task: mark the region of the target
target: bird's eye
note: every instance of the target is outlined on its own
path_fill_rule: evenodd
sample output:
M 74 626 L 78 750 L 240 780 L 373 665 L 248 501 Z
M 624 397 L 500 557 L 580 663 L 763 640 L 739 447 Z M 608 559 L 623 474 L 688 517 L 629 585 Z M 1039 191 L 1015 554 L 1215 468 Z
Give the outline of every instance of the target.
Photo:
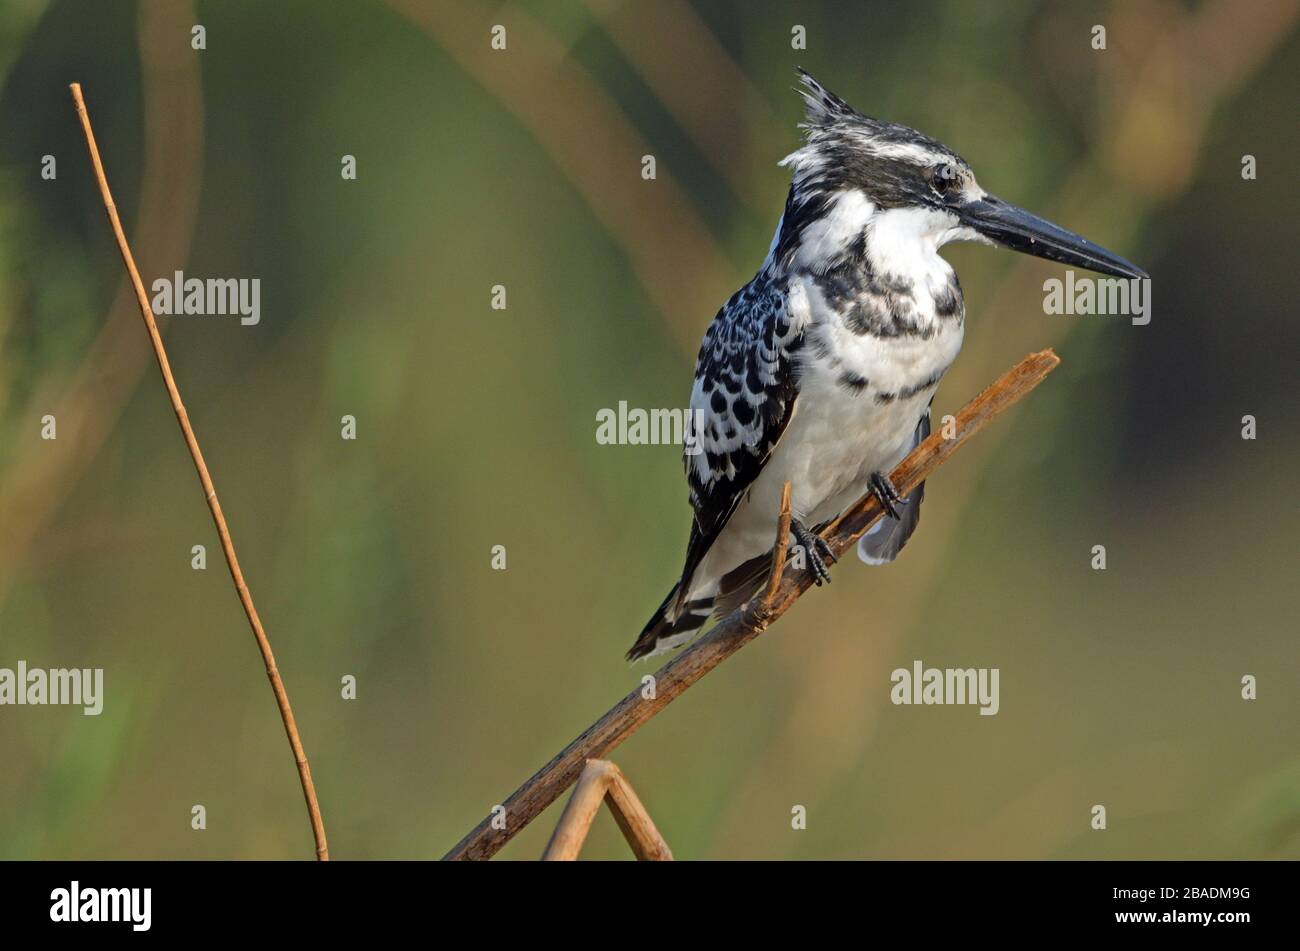
M 936 166 L 932 169 L 931 181 L 934 188 L 941 192 L 946 191 L 958 183 L 961 177 L 958 169 L 954 164 L 944 163 Z

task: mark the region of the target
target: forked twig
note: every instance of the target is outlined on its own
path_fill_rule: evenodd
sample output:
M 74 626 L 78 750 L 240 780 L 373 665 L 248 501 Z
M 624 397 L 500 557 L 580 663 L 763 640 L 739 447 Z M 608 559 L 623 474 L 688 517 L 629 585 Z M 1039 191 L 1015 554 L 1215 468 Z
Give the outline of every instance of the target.
M 323 861 L 329 858 L 325 832 L 306 754 L 300 739 L 287 694 L 277 669 L 273 653 L 241 571 L 226 520 L 217 497 L 215 488 L 174 379 L 169 362 L 145 289 L 126 239 L 106 177 L 80 86 L 73 82 L 70 89 L 81 124 L 106 213 L 136 295 L 140 311 L 148 332 L 164 383 L 202 486 L 236 590 L 261 653 L 299 773 L 315 841 L 317 858 Z
M 789 546 L 789 532 L 792 519 L 791 497 L 792 487 L 788 480 L 783 486 L 776 538 L 774 544 L 770 573 L 762 602 L 763 610 L 769 610 L 778 590 L 785 565 L 785 561 Z
M 468 833 L 444 858 L 456 860 L 489 858 L 564 792 L 578 778 L 587 760 L 606 755 L 690 686 L 778 619 L 811 585 L 810 572 L 785 566 L 777 584 L 731 613 L 653 675 L 655 689 L 648 699 L 638 686 L 543 767 L 504 802 L 504 828 L 499 828 L 497 809 Z M 976 432 L 1039 384 L 1060 361 L 1051 349 L 1030 354 L 959 411 L 950 425 L 942 426 L 906 457 L 890 476 L 900 494 L 908 495 Z M 836 561 L 884 514 L 873 493 L 860 498 L 823 535 Z M 783 530 L 775 541 L 778 546 L 788 533 Z
M 618 767 L 610 761 L 594 759 L 587 761 L 542 857 L 542 861 L 571 861 L 576 859 L 602 802 L 606 802 L 638 861 L 671 861 L 673 857 L 670 849 L 658 831 L 645 808 Z

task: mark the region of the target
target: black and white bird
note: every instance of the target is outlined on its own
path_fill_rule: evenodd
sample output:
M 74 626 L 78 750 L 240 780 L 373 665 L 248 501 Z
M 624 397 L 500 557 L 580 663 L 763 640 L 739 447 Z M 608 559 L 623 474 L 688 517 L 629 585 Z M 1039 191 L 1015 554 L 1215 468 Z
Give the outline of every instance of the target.
M 957 275 L 938 250 L 952 240 L 980 241 L 1123 278 L 1146 278 L 1144 271 L 1103 248 L 984 192 L 966 162 L 948 147 L 909 128 L 863 116 L 800 69 L 806 112 L 803 146 L 782 161 L 794 174 L 785 209 L 761 269 L 720 309 L 703 337 L 689 407 L 703 423 L 698 434 L 703 451 L 684 456 L 694 514 L 682 576 L 627 653 L 630 660 L 659 653 L 690 641 L 710 619 L 746 601 L 764 581 L 785 482 L 792 488 L 792 544 L 799 547 L 818 584 L 827 579 L 828 549 L 816 532 L 870 489 L 888 512 L 859 543 L 859 556 L 870 565 L 895 559 L 917 525 L 924 486 L 900 499 L 887 475 L 930 431 L 929 410 L 936 388 L 962 346 L 965 307 Z

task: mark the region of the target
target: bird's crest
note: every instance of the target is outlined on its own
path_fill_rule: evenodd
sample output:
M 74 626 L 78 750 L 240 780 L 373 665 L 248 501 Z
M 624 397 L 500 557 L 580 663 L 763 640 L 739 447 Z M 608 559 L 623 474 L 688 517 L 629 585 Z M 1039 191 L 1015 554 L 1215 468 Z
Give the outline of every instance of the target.
M 947 147 L 911 128 L 862 114 L 824 86 L 803 68 L 797 68 L 802 88 L 795 89 L 805 102 L 806 120 L 800 124 L 805 144 L 779 163 L 793 169 L 796 186 L 834 184 L 826 178 L 838 166 L 884 161 L 902 161 L 916 166 L 948 161 L 967 167 L 963 159 Z
M 806 122 L 800 126 L 808 130 L 830 124 L 848 117 L 865 118 L 860 116 L 842 99 L 827 89 L 807 71 L 800 67 L 797 69 L 802 87 L 795 89 L 805 102 L 806 112 Z
M 844 100 L 829 90 L 807 71 L 798 66 L 797 70 L 801 86 L 794 88 L 805 103 L 805 120 L 799 124 L 804 140 L 804 145 L 781 160 L 780 165 L 792 168 L 796 184 L 805 184 L 827 165 L 829 157 L 826 152 L 833 144 L 844 141 L 850 135 L 859 142 L 865 142 L 870 138 L 875 121 L 859 114 Z

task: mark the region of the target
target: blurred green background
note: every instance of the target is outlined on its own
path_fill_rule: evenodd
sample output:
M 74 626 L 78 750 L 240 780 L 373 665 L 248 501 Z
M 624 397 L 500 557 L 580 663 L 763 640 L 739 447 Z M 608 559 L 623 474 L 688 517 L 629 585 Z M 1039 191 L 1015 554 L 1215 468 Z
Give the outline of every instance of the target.
M 1295 552 L 1300 413 L 1295 396 L 1297 3 L 1248 0 L 1109 3 L 446 2 L 6 1 L 0 8 L 0 665 L 104 667 L 106 708 L 97 719 L 65 707 L 0 707 L 0 858 L 310 858 L 312 841 L 284 734 L 106 225 L 66 86 L 81 81 L 119 207 L 144 276 L 260 277 L 261 324 L 209 317 L 163 319 L 166 344 L 298 716 L 336 858 L 434 858 L 652 668 L 621 657 L 678 572 L 689 516 L 677 447 L 597 445 L 599 408 L 685 406 L 697 343 L 716 308 L 761 262 L 784 200 L 800 105 L 790 88 L 799 63 L 866 113 L 914 125 L 962 152 L 987 188 L 1125 254 L 1154 274 L 1154 321 L 1044 316 L 1041 283 L 1061 268 L 981 246 L 949 246 L 967 296 L 968 339 L 934 406 L 950 413 L 1027 351 L 1054 345 L 1064 361 L 1047 383 L 932 478 L 922 527 L 898 563 L 876 570 L 854 562 L 613 753 L 679 858 L 1300 858 L 1300 714 Z M 913 662 L 1001 668 L 1001 711 L 890 705 L 889 673 Z M 559 816 L 554 806 L 501 855 L 535 859 Z M 583 856 L 629 858 L 612 820 L 599 817 Z M 1108 830 L 1089 829 L 1092 804 L 1108 807 Z M 357 416 L 357 441 L 340 440 L 341 415 Z M 192 545 L 208 546 L 208 570 L 190 569 Z M 506 545 L 508 570 L 490 570 L 491 546 Z M 491 25 L 507 27 L 507 50 L 489 49 Z M 190 830 L 193 804 L 207 807 L 207 831 Z M 39 438 L 43 415 L 57 416 L 58 440 Z M 1094 544 L 1107 546 L 1108 570 L 1089 568 Z M 1242 155 L 1257 156 L 1258 180 L 1242 181 Z M 1244 674 L 1259 679 L 1258 700 L 1240 699 Z M 341 179 L 342 155 L 357 156 L 357 181 Z M 1091 49 L 1092 25 L 1107 25 L 1107 50 Z M 641 179 L 642 154 L 656 155 L 658 179 Z M 506 311 L 488 306 L 494 284 L 508 288 Z M 1258 417 L 1258 439 L 1240 438 L 1244 414 Z M 339 698 L 346 674 L 358 678 L 358 699 Z M 792 806 L 807 807 L 807 830 L 791 829 Z M 190 49 L 194 23 L 206 26 L 206 50 Z M 57 179 L 39 177 L 45 154 L 57 157 Z M 790 48 L 795 24 L 806 28 L 807 51 Z

